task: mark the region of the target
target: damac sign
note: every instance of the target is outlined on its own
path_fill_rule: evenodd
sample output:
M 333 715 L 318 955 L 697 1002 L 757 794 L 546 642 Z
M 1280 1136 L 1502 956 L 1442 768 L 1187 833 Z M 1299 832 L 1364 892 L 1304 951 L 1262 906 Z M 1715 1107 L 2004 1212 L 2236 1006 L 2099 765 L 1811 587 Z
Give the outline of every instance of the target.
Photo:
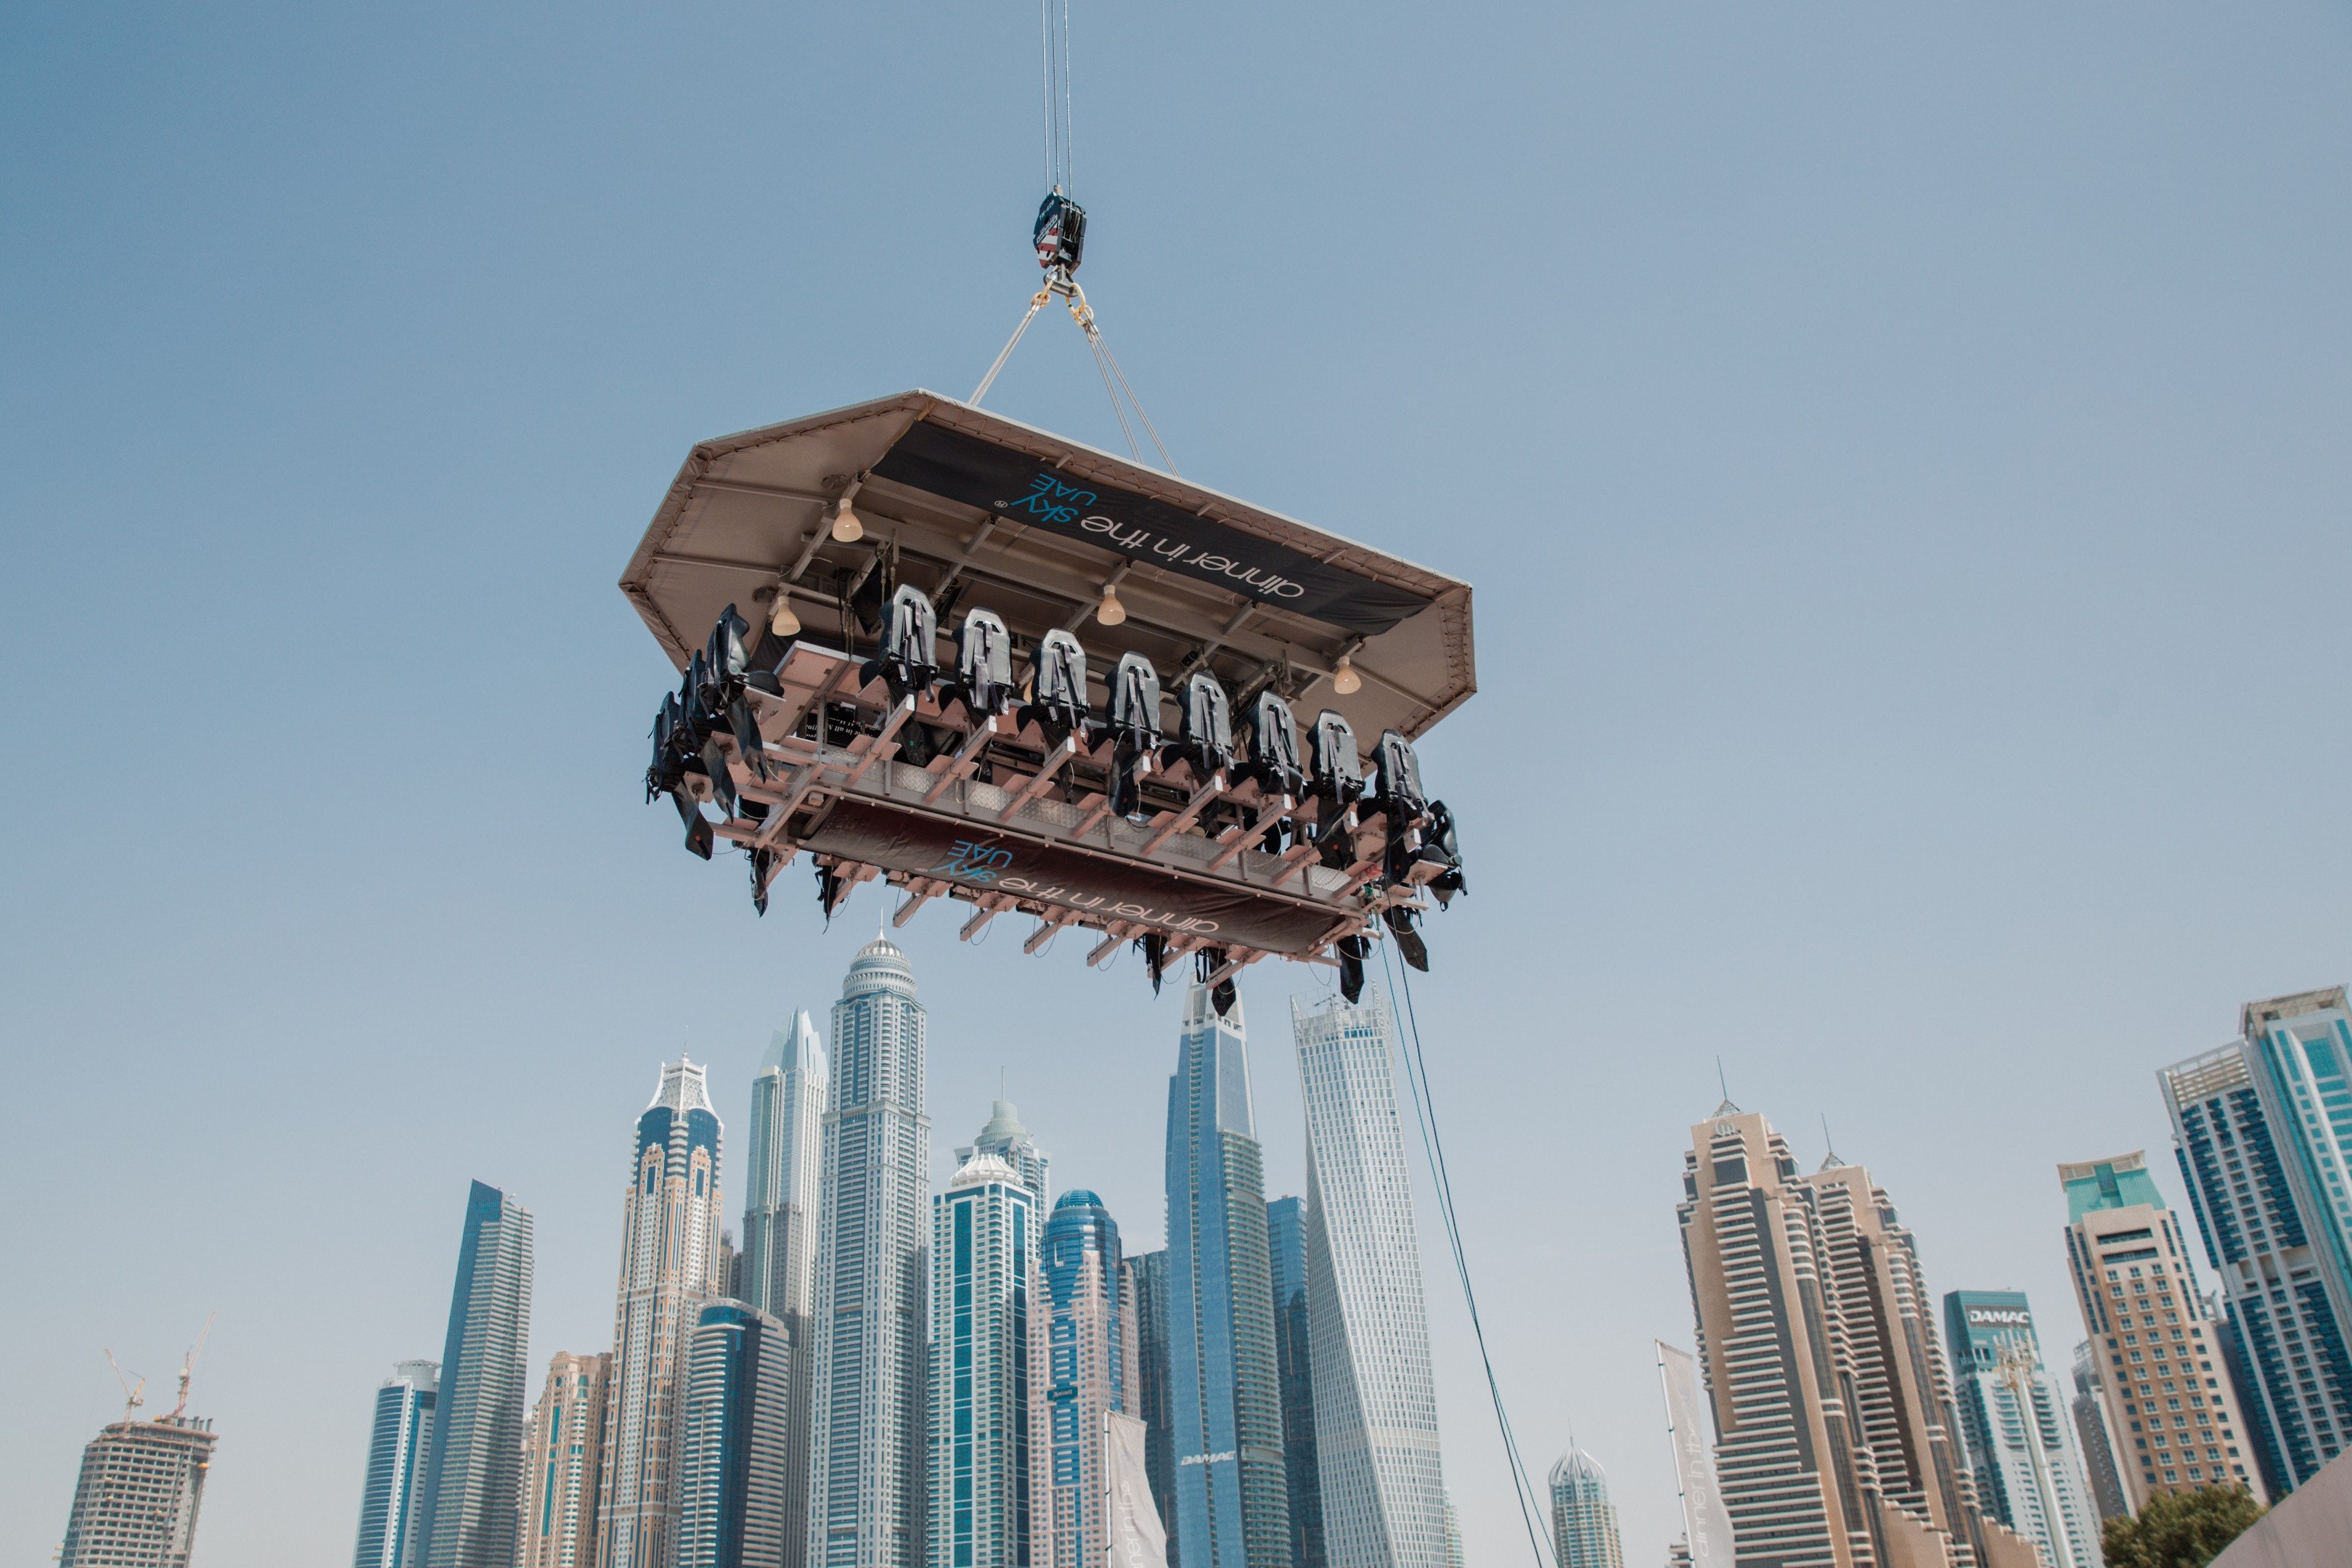
M 1969 1308 L 1967 1311 L 1968 1321 L 1973 1325 L 2030 1326 L 2030 1316 L 2025 1310 L 1985 1308 Z
M 1036 458 L 942 426 L 919 420 L 871 469 L 877 477 L 988 510 L 999 518 L 1088 542 L 1126 557 L 1193 576 L 1368 637 L 1385 631 L 1427 606 L 1427 599 L 1411 591 L 1381 584 L 1289 548 L 1147 497 L 1068 478 L 1039 464 Z

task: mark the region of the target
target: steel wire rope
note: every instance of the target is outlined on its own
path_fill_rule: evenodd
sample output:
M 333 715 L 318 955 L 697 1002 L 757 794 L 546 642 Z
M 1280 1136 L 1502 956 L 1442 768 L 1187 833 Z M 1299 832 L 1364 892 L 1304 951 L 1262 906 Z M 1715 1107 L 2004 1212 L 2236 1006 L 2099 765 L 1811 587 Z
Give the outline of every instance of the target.
M 1528 1478 L 1489 1354 L 1463 1245 L 1423 1051 L 1408 975 L 1402 984 L 1411 1046 L 1406 1055 L 1406 1075 L 1456 1274 L 1469 1315 L 1514 1485 L 1515 1494 L 1538 1568 L 1549 1568 L 1537 1521 L 1543 1510 Z M 1384 981 L 1392 1017 L 1399 984 L 1385 941 L 1381 945 Z

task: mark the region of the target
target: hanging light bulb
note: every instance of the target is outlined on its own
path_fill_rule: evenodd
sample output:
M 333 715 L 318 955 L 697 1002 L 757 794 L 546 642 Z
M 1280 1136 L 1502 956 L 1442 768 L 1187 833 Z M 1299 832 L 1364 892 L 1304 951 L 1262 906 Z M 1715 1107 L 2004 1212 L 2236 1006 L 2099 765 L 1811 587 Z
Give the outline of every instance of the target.
M 1353 666 L 1350 656 L 1342 654 L 1337 661 L 1332 676 L 1333 690 L 1340 696 L 1351 695 L 1360 689 L 1363 680 Z
M 771 628 L 776 637 L 784 637 L 796 636 L 802 629 L 802 622 L 792 607 L 787 591 L 780 584 L 775 591 L 773 610 L 771 620 Z
M 831 525 L 830 536 L 835 542 L 853 543 L 861 539 L 864 533 L 863 522 L 851 509 L 849 499 L 845 495 L 838 501 L 835 516 Z
M 1128 612 L 1116 593 L 1115 585 L 1108 584 L 1104 586 L 1097 615 L 1097 621 L 1103 626 L 1118 626 L 1126 620 Z

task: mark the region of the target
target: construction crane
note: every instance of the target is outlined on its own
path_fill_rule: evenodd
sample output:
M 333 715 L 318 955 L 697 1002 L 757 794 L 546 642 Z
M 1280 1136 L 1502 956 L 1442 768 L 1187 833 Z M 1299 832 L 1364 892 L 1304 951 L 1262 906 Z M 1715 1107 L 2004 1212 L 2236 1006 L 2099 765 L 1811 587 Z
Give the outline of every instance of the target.
M 123 1420 L 128 1421 L 132 1418 L 132 1412 L 144 1405 L 143 1393 L 146 1378 L 142 1375 L 134 1386 L 109 1348 L 103 1352 L 124 1392 L 126 1400 Z
M 185 1354 L 179 1373 L 177 1401 L 169 1419 L 175 1422 L 184 1417 L 187 1405 L 194 1367 L 208 1338 L 210 1329 L 217 1314 L 216 1310 L 209 1314 L 198 1339 Z

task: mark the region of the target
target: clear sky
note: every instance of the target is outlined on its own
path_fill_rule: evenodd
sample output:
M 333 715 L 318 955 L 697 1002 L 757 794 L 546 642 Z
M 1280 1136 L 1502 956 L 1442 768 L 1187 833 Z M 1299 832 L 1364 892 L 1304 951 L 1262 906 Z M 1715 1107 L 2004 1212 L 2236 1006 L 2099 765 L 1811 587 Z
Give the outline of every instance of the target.
M 1533 1464 L 1577 1438 L 1609 1468 L 1633 1564 L 1658 1563 L 1677 1521 L 1649 1340 L 1692 1338 L 1674 1212 L 1688 1126 L 1729 1089 L 1819 1160 L 1822 1118 L 1897 1200 L 1935 1287 L 2027 1289 L 2056 1359 L 2079 1337 L 2063 1271 L 2055 1162 L 2147 1146 L 2176 1194 L 2154 1068 L 2227 1038 L 2246 999 L 2349 980 L 2352 460 L 2352 21 L 2341 6 L 1148 5 L 1076 3 L 1076 186 L 1095 218 L 1084 278 L 1111 340 L 1187 475 L 1475 582 L 1481 694 L 1423 749 L 1425 773 L 1461 813 L 1473 892 L 1433 926 L 1421 1014 L 1490 1335 Z M 467 1179 L 509 1187 L 539 1220 L 534 1356 L 608 1345 L 629 1129 L 667 1054 L 708 1058 L 731 1140 L 768 1031 L 795 1005 L 822 1011 L 878 908 L 869 889 L 826 931 L 801 867 L 756 921 L 735 873 L 690 860 L 636 782 L 667 663 L 612 584 L 693 441 L 916 385 L 967 393 L 1035 286 L 1026 226 L 1041 192 L 1035 12 L 1024 5 L 15 5 L 0 22 L 0 1008 L 11 1114 L 0 1160 L 0 1562 L 43 1562 L 60 1539 L 81 1443 L 120 1407 L 101 1346 L 160 1385 L 216 1307 L 194 1406 L 220 1427 L 199 1562 L 291 1568 L 350 1551 L 372 1391 L 395 1358 L 438 1355 Z M 930 1106 L 940 1162 L 984 1120 L 1001 1069 L 1064 1184 L 1099 1190 L 1137 1247 L 1159 1241 L 1160 1134 L 1179 1002 L 1056 950 L 962 949 L 936 909 L 904 933 L 931 1012 Z M 1476 1568 L 1526 1561 L 1459 1302 L 1423 1209 L 1448 1468 Z M 1073 329 L 1038 326 L 990 405 L 1098 445 L 1118 435 Z M 1298 1191 L 1304 1164 L 1285 988 L 1312 979 L 1268 965 L 1244 985 L 1273 1191 Z

